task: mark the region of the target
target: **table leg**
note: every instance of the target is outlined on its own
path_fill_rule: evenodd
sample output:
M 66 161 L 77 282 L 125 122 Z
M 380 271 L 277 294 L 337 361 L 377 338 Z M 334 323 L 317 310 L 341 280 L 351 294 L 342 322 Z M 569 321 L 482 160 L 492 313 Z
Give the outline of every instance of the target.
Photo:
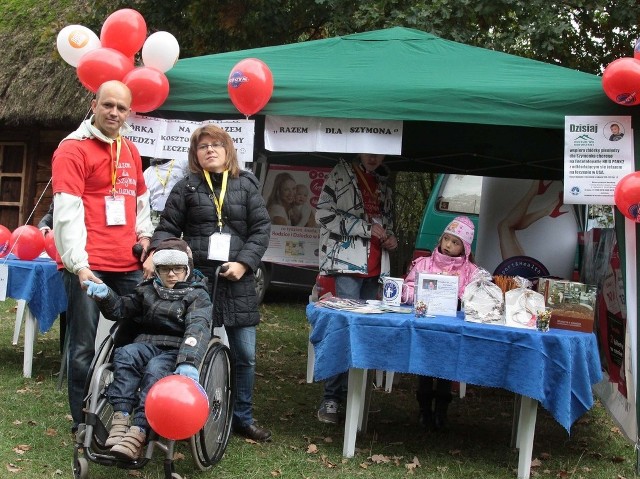
M 26 300 L 18 299 L 17 302 L 17 307 L 13 338 L 12 342 L 13 346 L 18 344 L 19 336 L 22 324 L 24 317 L 24 313 L 26 306 Z
M 519 448 L 518 471 L 518 479 L 529 479 L 531 466 L 533 445 L 538 402 L 530 397 L 522 396 L 521 399 L 520 413 L 518 423 L 518 435 L 517 443 Z
M 343 449 L 343 456 L 348 457 L 353 457 L 355 453 L 355 446 L 360 412 L 363 401 L 363 387 L 366 375 L 366 369 L 349 368 L 347 402 L 345 422 Z
M 24 344 L 23 376 L 26 378 L 30 378 L 32 374 L 32 363 L 34 347 L 37 331 L 37 320 L 32 314 L 27 304 L 25 308 L 25 321 Z

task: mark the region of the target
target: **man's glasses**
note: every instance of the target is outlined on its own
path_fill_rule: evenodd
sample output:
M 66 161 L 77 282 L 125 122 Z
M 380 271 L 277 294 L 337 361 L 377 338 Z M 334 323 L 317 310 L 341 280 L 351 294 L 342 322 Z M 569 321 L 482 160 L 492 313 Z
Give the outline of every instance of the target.
M 215 143 L 205 144 L 201 144 L 196 147 L 200 151 L 208 151 L 209 148 L 217 149 L 222 148 L 224 148 L 224 144 L 221 142 L 213 142 Z
M 156 271 L 160 274 L 166 275 L 172 272 L 176 275 L 182 274 L 186 273 L 188 267 L 184 266 L 180 266 L 174 265 L 169 266 L 165 265 L 160 265 L 156 267 Z

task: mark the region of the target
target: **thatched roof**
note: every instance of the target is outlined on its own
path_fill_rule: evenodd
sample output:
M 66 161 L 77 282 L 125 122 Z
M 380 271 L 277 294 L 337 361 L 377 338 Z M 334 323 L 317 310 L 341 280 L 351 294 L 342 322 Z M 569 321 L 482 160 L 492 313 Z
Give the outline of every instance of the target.
M 13 26 L 0 26 L 0 43 L 2 50 L 0 57 L 0 126 L 9 127 L 38 126 L 52 128 L 66 128 L 75 127 L 84 117 L 88 109 L 92 94 L 82 86 L 77 77 L 74 68 L 62 60 L 56 49 L 57 25 L 49 25 L 44 31 L 32 25 L 26 26 L 18 22 Z

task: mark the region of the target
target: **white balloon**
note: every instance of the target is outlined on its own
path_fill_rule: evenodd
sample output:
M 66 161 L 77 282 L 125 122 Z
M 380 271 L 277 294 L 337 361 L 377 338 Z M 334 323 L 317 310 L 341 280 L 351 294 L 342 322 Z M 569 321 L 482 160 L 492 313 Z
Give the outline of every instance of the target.
M 143 46 L 141 55 L 144 66 L 154 68 L 163 72 L 170 70 L 174 66 L 178 59 L 180 50 L 178 42 L 174 36 L 170 33 L 165 31 L 158 31 L 149 36 L 146 40 Z
M 63 60 L 72 66 L 77 67 L 79 59 L 85 54 L 91 51 L 101 47 L 101 42 L 97 35 L 90 29 L 81 25 L 70 25 L 63 28 L 59 33 L 57 37 L 57 49 Z

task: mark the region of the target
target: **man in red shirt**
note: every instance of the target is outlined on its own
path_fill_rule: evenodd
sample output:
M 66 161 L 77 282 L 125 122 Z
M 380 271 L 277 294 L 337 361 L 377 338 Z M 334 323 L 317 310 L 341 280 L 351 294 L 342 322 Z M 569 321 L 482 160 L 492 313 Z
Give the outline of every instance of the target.
M 128 87 L 119 81 L 108 81 L 101 85 L 91 103 L 93 115 L 62 141 L 54 153 L 52 161 L 52 181 L 54 198 L 53 225 L 56 246 L 61 259 L 60 266 L 68 298 L 67 323 L 69 337 L 68 390 L 70 408 L 73 420 L 72 432 L 83 422 L 83 400 L 85 383 L 94 353 L 94 345 L 99 317 L 98 305 L 85 294 L 83 282 L 89 280 L 98 283 L 105 283 L 120 295 L 130 294 L 142 279 L 141 265 L 132 252 L 132 247 L 137 241 L 147 250 L 153 229 L 150 219 L 149 196 L 143 177 L 141 157 L 134 144 L 122 136 L 126 128 L 125 121 L 130 112 L 131 93 Z

